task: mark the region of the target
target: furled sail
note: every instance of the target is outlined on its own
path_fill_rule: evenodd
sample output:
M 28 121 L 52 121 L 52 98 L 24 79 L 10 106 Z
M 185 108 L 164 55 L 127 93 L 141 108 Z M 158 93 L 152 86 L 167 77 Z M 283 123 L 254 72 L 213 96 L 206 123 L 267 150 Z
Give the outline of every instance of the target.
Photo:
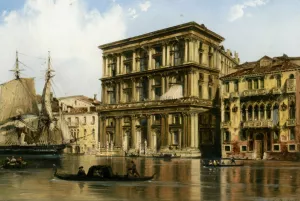
M 34 78 L 19 78 L 21 79 L 16 79 L 0 85 L 0 122 L 5 121 L 13 117 L 30 114 L 38 115 L 39 112 L 36 100 L 36 95 L 34 83 Z

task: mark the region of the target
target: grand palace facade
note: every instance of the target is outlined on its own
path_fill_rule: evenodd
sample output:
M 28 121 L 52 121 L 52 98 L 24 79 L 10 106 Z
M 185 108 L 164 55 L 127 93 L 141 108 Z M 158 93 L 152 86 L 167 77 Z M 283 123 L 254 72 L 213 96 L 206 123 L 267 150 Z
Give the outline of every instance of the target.
M 290 57 L 283 55 L 284 56 L 271 58 L 266 56 L 254 62 L 249 62 L 236 66 L 237 71 L 228 75 L 221 77 L 222 83 L 221 103 L 222 117 L 221 129 L 222 151 L 222 157 L 229 157 L 233 156 L 242 158 L 257 159 L 295 159 L 299 150 L 300 137 L 299 133 L 300 117 L 299 107 L 300 103 L 299 88 L 296 87 L 299 83 L 300 57 Z
M 112 151 L 119 154 L 134 152 L 145 155 L 162 152 L 179 153 L 183 156 L 198 156 L 220 149 L 221 145 L 220 132 L 220 77 L 234 72 L 234 67 L 240 63 L 237 53 L 232 54 L 230 50 L 225 50 L 221 44 L 224 38 L 208 29 L 204 25 L 200 25 L 194 22 L 187 23 L 99 46 L 103 53 L 103 69 L 101 81 L 102 85 L 102 104 L 98 106 L 100 135 L 100 146 L 102 151 Z

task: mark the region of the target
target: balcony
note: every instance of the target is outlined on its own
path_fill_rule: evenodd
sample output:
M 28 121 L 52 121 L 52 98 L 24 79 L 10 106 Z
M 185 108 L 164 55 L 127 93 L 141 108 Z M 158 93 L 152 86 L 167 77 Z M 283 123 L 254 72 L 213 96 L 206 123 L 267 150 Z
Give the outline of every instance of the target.
M 231 92 L 230 95 L 231 98 L 239 98 L 239 93 L 237 92 Z
M 231 126 L 231 122 L 229 121 L 225 122 L 222 122 L 221 125 L 222 128 L 229 128 Z
M 286 84 L 286 92 L 289 93 L 295 93 L 296 91 L 296 79 L 287 79 Z
M 224 100 L 225 99 L 229 99 L 230 98 L 230 94 L 228 92 L 224 92 L 223 95 Z
M 243 96 L 247 97 L 248 96 L 255 96 L 266 95 L 268 93 L 266 89 L 255 89 L 251 90 L 246 90 L 243 92 Z
M 295 126 L 296 124 L 296 120 L 294 119 L 288 119 L 286 122 L 286 126 L 289 126 L 287 127 L 291 126 Z
M 277 94 L 281 94 L 282 92 L 280 88 L 276 88 L 272 89 L 272 94 L 276 95 Z
M 254 121 L 247 121 L 243 123 L 243 128 L 268 128 L 273 127 L 273 124 L 272 120 L 258 120 Z

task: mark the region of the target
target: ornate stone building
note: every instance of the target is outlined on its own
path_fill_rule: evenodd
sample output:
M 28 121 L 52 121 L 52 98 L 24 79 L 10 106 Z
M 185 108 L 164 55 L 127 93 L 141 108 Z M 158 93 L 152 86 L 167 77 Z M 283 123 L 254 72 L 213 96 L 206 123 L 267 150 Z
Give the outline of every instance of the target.
M 211 152 L 211 147 L 219 148 L 214 144 L 220 145 L 219 128 L 220 117 L 219 112 L 219 76 L 230 73 L 239 62 L 237 52 L 233 57 L 230 50 L 225 51 L 221 43 L 224 38 L 208 29 L 204 25 L 200 25 L 194 22 L 190 22 L 176 26 L 99 46 L 103 50 L 102 95 L 102 105 L 97 108 L 100 116 L 100 144 L 104 151 L 108 146 L 120 154 L 127 152 L 138 152 L 142 154 L 150 154 L 160 152 L 176 152 L 184 156 L 198 156 L 207 149 Z
M 96 111 L 96 107 L 100 102 L 96 100 L 95 96 L 94 99 L 90 98 L 81 95 L 79 96 L 74 96 L 64 97 L 58 98 L 58 104 L 60 108 L 62 116 L 67 122 L 71 136 L 75 139 L 74 143 L 67 147 L 66 152 L 75 154 L 90 153 L 90 154 L 98 152 L 98 143 L 99 139 L 98 135 L 99 133 L 98 122 L 98 114 Z
M 299 123 L 299 97 L 299 88 L 295 87 L 299 84 L 300 57 L 289 57 L 285 55 L 284 56 L 271 58 L 266 55 L 257 61 L 244 63 L 236 67 L 238 70 L 231 74 L 222 77 L 222 121 L 221 125 L 222 131 L 222 157 L 233 156 L 252 159 L 292 157 L 296 157 L 299 147 L 300 133 L 295 131 Z

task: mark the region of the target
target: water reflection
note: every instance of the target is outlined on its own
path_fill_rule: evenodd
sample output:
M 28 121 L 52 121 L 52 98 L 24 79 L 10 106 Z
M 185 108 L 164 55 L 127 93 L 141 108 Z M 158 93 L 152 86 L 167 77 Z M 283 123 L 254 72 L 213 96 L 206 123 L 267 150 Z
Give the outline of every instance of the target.
M 244 167 L 210 168 L 201 167 L 200 160 L 192 159 L 176 159 L 169 161 L 147 158 L 137 158 L 133 159 L 141 175 L 151 175 L 156 174 L 152 181 L 142 182 L 74 182 L 58 180 L 53 177 L 52 167 L 52 163 L 60 164 L 59 171 L 76 173 L 81 165 L 87 170 L 91 166 L 97 164 L 106 164 L 111 165 L 114 173 L 125 174 L 127 166 L 132 159 L 119 157 L 110 158 L 106 158 L 91 156 L 67 156 L 63 158 L 47 160 L 44 160 L 42 169 L 38 166 L 24 170 L 0 170 L 0 181 L 1 195 L 1 199 L 8 200 L 26 200 L 30 199 L 39 200 L 144 200 L 244 200 L 256 200 L 263 197 L 271 199 L 275 197 L 292 199 L 297 197 L 300 192 L 300 177 L 298 169 L 300 163 L 292 162 L 268 162 L 246 161 Z M 42 161 L 31 159 L 32 164 L 38 164 Z

